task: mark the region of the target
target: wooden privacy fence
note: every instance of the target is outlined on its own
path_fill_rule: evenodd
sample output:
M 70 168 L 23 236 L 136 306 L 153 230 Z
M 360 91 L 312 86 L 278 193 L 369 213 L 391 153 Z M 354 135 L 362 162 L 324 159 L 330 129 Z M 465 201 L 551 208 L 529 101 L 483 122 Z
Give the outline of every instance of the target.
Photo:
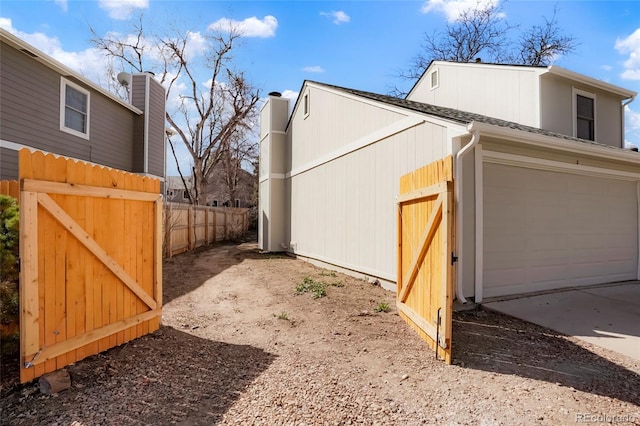
M 0 181 L 0 194 L 4 195 L 8 195 L 19 200 L 19 194 L 20 190 L 18 181 L 12 180 L 5 181 Z
M 20 212 L 20 298 L 21 382 L 25 382 L 79 360 L 156 330 L 160 324 L 162 299 L 162 205 L 159 180 L 24 149 L 19 154 Z M 2 184 L 1 189 L 13 186 Z
M 197 206 L 181 203 L 166 203 L 164 209 L 164 255 L 168 257 L 215 242 L 238 238 L 246 234 L 249 224 L 249 210 L 245 208 L 222 208 L 203 206 Z
M 436 351 L 435 355 L 451 363 L 452 308 L 453 290 L 452 268 L 453 259 L 453 204 L 452 200 L 453 168 L 453 160 L 450 156 L 403 176 L 400 181 L 400 194 L 398 198 L 398 253 L 397 306 L 401 317 Z

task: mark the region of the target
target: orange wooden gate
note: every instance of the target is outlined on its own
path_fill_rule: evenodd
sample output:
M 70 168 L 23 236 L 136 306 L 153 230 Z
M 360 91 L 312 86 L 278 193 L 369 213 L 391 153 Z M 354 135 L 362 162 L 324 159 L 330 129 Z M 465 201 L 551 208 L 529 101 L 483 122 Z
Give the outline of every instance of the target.
M 436 351 L 435 355 L 451 363 L 452 309 L 453 291 L 452 266 L 453 228 L 453 204 L 452 200 L 453 184 L 453 160 L 450 156 L 415 171 L 402 177 L 400 183 L 400 194 L 398 198 L 398 257 L 397 308 L 402 318 Z
M 159 328 L 162 300 L 162 204 L 158 180 L 73 160 L 23 149 L 19 152 L 20 202 L 20 285 L 21 379 L 23 383 L 41 375 L 146 334 Z

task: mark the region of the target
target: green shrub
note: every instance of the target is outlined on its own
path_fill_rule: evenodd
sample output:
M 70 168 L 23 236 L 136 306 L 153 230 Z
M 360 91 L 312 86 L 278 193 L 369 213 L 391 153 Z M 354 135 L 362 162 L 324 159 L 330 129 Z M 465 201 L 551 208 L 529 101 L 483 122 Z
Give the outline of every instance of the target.
M 19 351 L 19 270 L 18 266 L 19 256 L 19 212 L 16 200 L 10 196 L 0 195 L 0 331 L 2 335 L 2 345 L 0 349 L 4 355 Z
M 0 277 L 5 281 L 17 282 L 19 278 L 18 266 L 19 244 L 19 210 L 15 199 L 5 195 L 0 195 Z
M 273 314 L 277 319 L 289 321 L 289 319 L 288 314 L 284 311 L 283 311 L 278 315 Z
M 386 312 L 384 313 L 390 312 L 391 309 L 389 304 L 384 302 L 380 302 L 374 310 L 376 311 L 374 312 Z
M 319 281 L 314 280 L 309 277 L 305 277 L 302 283 L 298 284 L 295 291 L 299 294 L 309 292 L 307 293 L 311 293 L 313 298 L 316 299 L 326 296 L 326 290 L 327 284 Z

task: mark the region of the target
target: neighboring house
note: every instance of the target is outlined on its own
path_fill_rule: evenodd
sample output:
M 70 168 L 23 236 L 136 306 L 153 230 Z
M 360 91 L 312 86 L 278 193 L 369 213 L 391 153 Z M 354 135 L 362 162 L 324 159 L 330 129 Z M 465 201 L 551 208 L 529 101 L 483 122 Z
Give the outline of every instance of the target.
M 16 179 L 18 175 L 18 149 L 27 147 L 165 180 L 165 89 L 149 74 L 121 74 L 121 78 L 128 84 L 131 98 L 131 104 L 124 101 L 3 29 L 0 29 L 0 179 Z
M 226 174 L 222 165 L 220 163 L 215 166 L 209 183 L 204 189 L 204 194 L 206 205 L 217 207 L 232 207 L 247 208 L 256 207 L 256 181 L 255 176 L 243 169 L 239 169 L 237 175 L 237 185 L 235 194 L 231 195 L 228 185 L 226 183 Z M 167 201 L 189 203 L 189 197 L 186 193 L 183 181 L 179 176 L 168 176 L 167 181 L 165 195 Z M 188 186 L 192 188 L 191 176 L 186 176 L 185 180 Z
M 454 155 L 456 231 L 455 268 L 457 299 L 490 297 L 640 278 L 639 267 L 640 154 L 623 149 L 623 107 L 636 96 L 634 92 L 557 67 L 508 66 L 479 63 L 433 62 L 405 100 L 306 80 L 289 119 L 287 99 L 271 95 L 261 112 L 261 135 L 259 233 L 259 248 L 269 251 L 287 251 L 310 260 L 381 280 L 387 288 L 395 287 L 397 260 L 397 203 L 400 177 L 447 155 Z

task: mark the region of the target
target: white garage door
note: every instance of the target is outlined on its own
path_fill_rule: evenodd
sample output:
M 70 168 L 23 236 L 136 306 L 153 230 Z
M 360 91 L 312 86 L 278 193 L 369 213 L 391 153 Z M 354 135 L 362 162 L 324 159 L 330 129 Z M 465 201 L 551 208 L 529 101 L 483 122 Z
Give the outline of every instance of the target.
M 485 163 L 483 169 L 484 201 L 484 296 L 489 297 L 567 287 L 637 279 L 638 257 L 638 198 L 637 182 L 565 173 L 537 170 L 519 167 Z

